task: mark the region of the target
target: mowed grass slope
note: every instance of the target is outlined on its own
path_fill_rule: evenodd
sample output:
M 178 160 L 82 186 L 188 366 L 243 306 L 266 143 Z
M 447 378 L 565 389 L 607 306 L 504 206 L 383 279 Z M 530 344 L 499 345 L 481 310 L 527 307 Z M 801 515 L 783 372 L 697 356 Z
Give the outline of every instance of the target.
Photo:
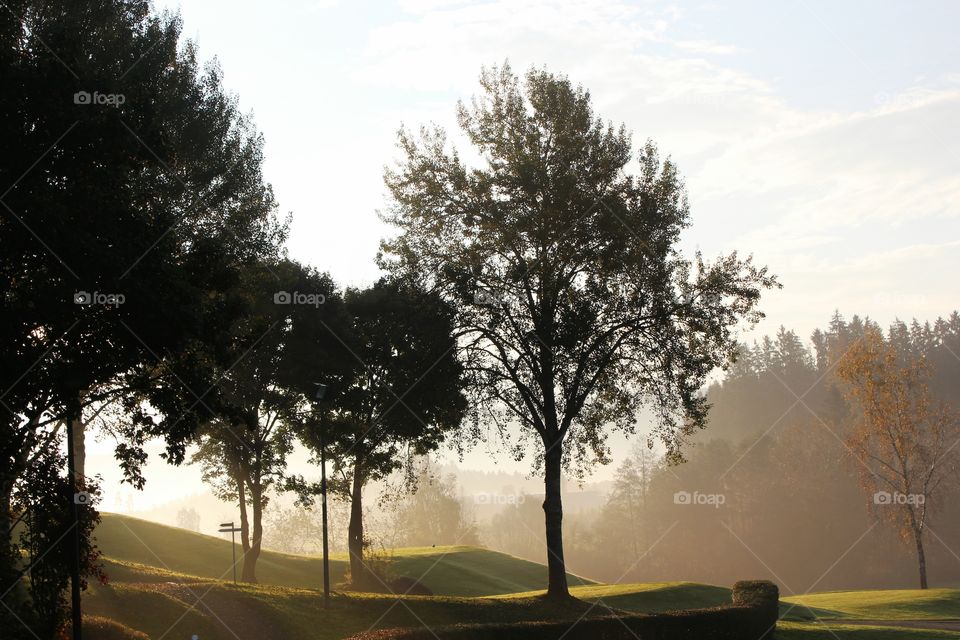
M 97 543 L 107 560 L 107 571 L 117 580 L 127 582 L 163 581 L 166 573 L 212 579 L 232 580 L 231 543 L 227 540 L 118 514 L 105 513 L 96 532 Z M 397 575 L 419 579 L 437 595 L 480 596 L 530 591 L 546 584 L 548 571 L 544 565 L 501 553 L 470 546 L 440 546 L 395 549 L 390 552 L 390 571 Z M 257 563 L 256 573 L 259 583 L 290 587 L 316 589 L 322 584 L 322 562 L 319 557 L 294 555 L 264 550 Z M 332 554 L 330 566 L 332 583 L 342 582 L 348 566 L 346 554 Z M 568 577 L 571 585 L 594 584 L 571 573 Z
M 557 606 L 546 602 L 537 589 L 546 583 L 546 567 L 504 554 L 467 546 L 398 549 L 392 552 L 394 574 L 418 577 L 438 595 L 429 598 L 360 593 L 335 593 L 330 610 L 325 610 L 318 590 L 322 568 L 319 558 L 264 551 L 258 566 L 259 585 L 230 584 L 230 543 L 221 539 L 116 514 L 105 514 L 97 535 L 112 582 L 106 586 L 95 585 L 84 597 L 84 611 L 100 619 L 86 636 L 91 640 L 143 639 L 142 633 L 154 640 L 197 637 L 206 640 L 268 640 L 275 639 L 334 640 L 370 629 L 446 624 L 550 620 L 569 620 L 571 624 L 584 617 L 661 611 L 714 606 L 730 602 L 729 588 L 685 582 L 601 585 L 570 576 L 571 592 L 582 602 Z M 938 589 L 926 591 L 834 592 L 783 599 L 782 610 L 798 603 L 778 629 L 775 640 L 960 640 L 960 633 L 930 630 L 853 626 L 849 619 L 941 619 L 958 617 L 959 591 Z M 332 564 L 334 582 L 340 581 L 347 566 L 346 557 L 337 556 Z M 129 628 L 129 635 L 117 635 L 116 628 Z M 812 613 L 827 620 L 812 620 Z
M 211 580 L 202 582 L 137 583 L 98 587 L 84 599 L 86 612 L 107 618 L 156 640 L 197 636 L 205 640 L 335 640 L 371 629 L 426 626 L 432 628 L 450 624 L 550 620 L 570 621 L 571 626 L 581 619 L 611 614 L 611 609 L 588 602 L 553 605 L 534 595 L 475 598 L 442 597 L 398 597 L 379 594 L 335 594 L 329 610 L 323 608 L 321 594 L 316 591 L 263 585 L 236 585 Z M 959 640 L 960 633 L 915 629 L 852 626 L 840 621 L 820 622 L 781 622 L 773 640 Z M 639 610 L 654 611 L 657 601 L 674 610 L 683 604 L 713 599 L 721 593 L 714 587 L 684 583 L 662 585 L 618 585 L 607 590 L 588 587 L 575 588 L 581 596 L 618 598 Z M 90 633 L 88 640 L 104 640 L 108 637 Z
M 195 582 L 144 584 L 138 583 L 97 586 L 84 600 L 87 613 L 112 619 L 155 640 L 197 636 L 203 640 L 334 640 L 372 629 L 420 626 L 435 627 L 465 622 L 474 623 L 514 621 L 569 620 L 572 624 L 583 615 L 604 615 L 602 610 L 589 611 L 588 603 L 552 605 L 538 598 L 511 599 L 397 596 L 378 594 L 334 594 L 330 608 L 324 609 L 320 591 L 261 585 L 237 585 L 215 581 Z
M 873 620 L 939 620 L 960 619 L 960 589 L 939 588 L 923 590 L 886 590 L 825 592 L 782 598 L 783 602 L 799 605 L 797 609 L 812 607 L 816 609 L 819 617 L 827 617 L 826 611 L 833 612 L 837 618 L 853 618 Z
M 571 586 L 570 592 L 576 598 L 616 610 L 640 613 L 653 613 L 671 610 L 712 607 L 730 603 L 732 591 L 728 588 L 689 582 L 669 582 L 667 583 L 599 584 L 580 586 Z M 545 590 L 539 590 L 493 597 L 500 599 L 505 598 L 530 598 L 544 595 Z
M 150 567 L 187 575 L 211 579 L 232 579 L 232 554 L 230 541 L 119 514 L 105 513 L 95 535 L 99 547 L 106 559 L 120 561 L 125 566 L 145 565 L 144 570 Z M 263 583 L 315 589 L 322 581 L 322 564 L 321 559 L 263 550 L 257 564 L 257 578 Z M 341 582 L 348 564 L 341 559 L 332 559 L 331 564 L 331 580 Z M 237 546 L 237 558 L 241 553 L 239 540 Z M 127 579 L 127 574 L 116 576 L 121 580 Z M 107 564 L 108 574 L 112 567 Z

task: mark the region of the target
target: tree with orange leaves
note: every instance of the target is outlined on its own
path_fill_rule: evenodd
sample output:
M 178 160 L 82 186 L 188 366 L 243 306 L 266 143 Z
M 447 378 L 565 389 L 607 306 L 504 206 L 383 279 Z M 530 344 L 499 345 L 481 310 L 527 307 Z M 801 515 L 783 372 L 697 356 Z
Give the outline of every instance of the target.
M 868 494 L 872 494 L 871 509 L 878 518 L 896 527 L 903 543 L 913 542 L 916 546 L 921 589 L 927 588 L 927 570 L 923 542 L 930 518 L 945 482 L 956 477 L 960 447 L 960 416 L 942 403 L 932 401 L 929 389 L 929 366 L 924 358 L 913 358 L 897 352 L 878 330 L 870 330 L 849 349 L 839 361 L 836 371 L 838 378 L 847 385 L 847 397 L 859 411 L 855 425 L 847 438 L 848 451 L 859 461 L 861 486 Z

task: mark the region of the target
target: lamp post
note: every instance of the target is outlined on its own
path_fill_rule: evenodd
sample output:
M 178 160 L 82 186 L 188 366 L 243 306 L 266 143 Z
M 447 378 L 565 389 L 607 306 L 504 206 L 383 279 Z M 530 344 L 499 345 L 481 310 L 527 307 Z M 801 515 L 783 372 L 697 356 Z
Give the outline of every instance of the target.
M 234 526 L 234 521 L 225 523 L 221 523 L 218 532 L 231 532 L 233 565 L 232 564 L 233 574 L 233 580 L 235 584 L 237 583 L 236 568 L 236 558 L 235 535 L 236 532 L 241 531 L 241 529 Z
M 320 443 L 321 465 L 322 526 L 322 554 L 324 597 L 324 608 L 329 608 L 330 589 L 329 584 L 328 535 L 327 500 L 327 486 L 325 468 L 325 451 L 326 447 L 324 423 L 321 416 L 319 435 Z M 315 383 L 316 388 L 315 399 L 318 405 L 323 399 L 327 390 L 327 385 L 320 383 Z

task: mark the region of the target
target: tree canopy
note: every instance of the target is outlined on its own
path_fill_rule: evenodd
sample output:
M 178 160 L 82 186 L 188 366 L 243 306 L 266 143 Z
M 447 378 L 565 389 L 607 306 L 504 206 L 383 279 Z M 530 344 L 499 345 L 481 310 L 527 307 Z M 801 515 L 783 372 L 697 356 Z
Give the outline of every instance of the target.
M 638 408 L 647 403 L 659 418 L 654 432 L 676 461 L 685 438 L 706 424 L 707 405 L 700 391 L 710 371 L 729 362 L 736 348 L 735 329 L 762 317 L 756 307 L 763 289 L 777 285 L 767 270 L 733 253 L 706 263 L 699 254 L 688 260 L 676 249 L 681 231 L 691 223 L 686 195 L 677 167 L 670 159 L 661 160 L 652 142 L 635 154 L 627 130 L 602 121 L 593 112 L 589 93 L 565 78 L 534 67 L 521 79 L 507 65 L 484 70 L 480 79 L 482 94 L 458 108 L 458 124 L 480 158 L 479 166 L 468 166 L 447 144 L 443 130 L 424 127 L 419 138 L 404 130 L 399 135 L 400 161 L 384 178 L 393 198 L 384 218 L 400 233 L 383 243 L 382 264 L 396 273 L 423 283 L 455 305 L 460 348 L 475 401 L 487 420 L 502 428 L 506 420 L 517 421 L 540 450 L 539 462 L 545 470 L 547 539 L 551 594 L 566 595 L 561 529 L 560 479 L 562 462 L 607 458 L 605 439 L 612 428 L 633 432 Z

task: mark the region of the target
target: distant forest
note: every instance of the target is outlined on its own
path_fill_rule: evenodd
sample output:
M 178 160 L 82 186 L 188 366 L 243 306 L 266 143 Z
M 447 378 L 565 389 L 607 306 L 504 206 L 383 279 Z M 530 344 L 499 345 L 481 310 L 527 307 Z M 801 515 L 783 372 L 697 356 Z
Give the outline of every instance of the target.
M 712 406 L 709 425 L 686 450 L 687 462 L 670 468 L 641 446 L 619 466 L 612 490 L 599 510 L 577 513 L 565 519 L 565 544 L 570 570 L 604 581 L 692 580 L 723 584 L 745 577 L 744 567 L 754 567 L 754 575 L 776 578 L 786 592 L 863 587 L 916 587 L 916 552 L 908 541 L 898 540 L 897 531 L 877 521 L 857 480 L 858 464 L 844 443 L 857 411 L 846 401 L 832 364 L 869 329 L 881 329 L 874 321 L 854 315 L 848 321 L 837 312 L 825 328 L 813 331 L 809 347 L 795 332 L 782 327 L 774 336 L 741 346 L 738 361 L 707 393 Z M 933 322 L 895 322 L 882 333 L 905 359 L 922 357 L 929 364 L 931 395 L 957 408 L 960 398 L 960 316 L 956 311 Z M 960 493 L 956 477 L 932 509 L 926 544 L 932 586 L 960 583 Z M 544 552 L 538 535 L 543 516 L 537 499 L 503 509 L 482 532 L 483 543 L 522 556 L 540 560 Z M 676 505 L 676 492 L 723 495 L 722 504 Z

